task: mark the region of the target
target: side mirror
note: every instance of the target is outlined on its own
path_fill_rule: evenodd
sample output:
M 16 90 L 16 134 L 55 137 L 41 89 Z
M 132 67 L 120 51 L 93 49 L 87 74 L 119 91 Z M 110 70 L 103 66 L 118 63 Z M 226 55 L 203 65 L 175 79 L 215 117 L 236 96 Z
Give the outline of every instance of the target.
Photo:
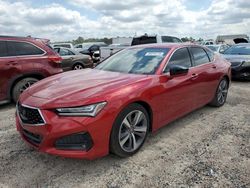
M 169 69 L 170 71 L 170 76 L 176 76 L 181 75 L 179 76 L 187 74 L 189 70 L 189 68 L 179 65 L 170 65 Z

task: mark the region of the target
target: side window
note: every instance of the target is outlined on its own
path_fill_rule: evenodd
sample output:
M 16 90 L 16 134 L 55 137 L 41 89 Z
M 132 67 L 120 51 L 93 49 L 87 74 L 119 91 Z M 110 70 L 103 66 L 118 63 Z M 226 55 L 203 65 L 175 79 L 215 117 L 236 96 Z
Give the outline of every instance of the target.
M 5 41 L 0 41 L 0 57 L 4 57 L 8 56 L 7 51 L 7 46 Z
M 59 52 L 60 57 L 61 56 L 65 56 L 69 55 L 69 51 L 65 49 L 61 48 Z
M 65 49 L 61 48 L 59 52 L 59 55 L 63 56 L 74 55 L 76 55 L 74 53 L 67 49 Z
M 194 58 L 194 62 L 195 66 L 201 65 L 209 62 L 209 59 L 207 54 L 204 49 L 197 47 L 191 47 L 190 50 L 191 48 L 191 53 L 192 53 Z
M 60 49 L 61 48 L 54 48 L 54 51 L 58 53 L 59 53 Z
M 183 42 L 179 39 L 174 37 L 173 40 L 174 43 L 180 43 Z
M 75 53 L 71 52 L 73 51 L 67 50 L 69 55 L 75 55 Z
M 7 41 L 8 53 L 10 53 L 11 57 L 13 55 L 19 56 L 20 55 L 40 55 L 44 53 L 45 52 L 35 46 L 29 43 L 23 42 Z
M 180 65 L 186 67 L 191 67 L 192 64 L 191 63 L 190 55 L 187 48 L 182 48 L 177 50 L 176 50 L 172 56 L 171 57 L 165 70 L 163 71 L 166 72 L 164 73 L 169 72 L 169 66 L 174 64 L 175 65 Z
M 206 50 L 206 52 L 209 58 L 209 59 L 211 63 L 214 59 L 214 52 L 213 52 L 210 50 Z

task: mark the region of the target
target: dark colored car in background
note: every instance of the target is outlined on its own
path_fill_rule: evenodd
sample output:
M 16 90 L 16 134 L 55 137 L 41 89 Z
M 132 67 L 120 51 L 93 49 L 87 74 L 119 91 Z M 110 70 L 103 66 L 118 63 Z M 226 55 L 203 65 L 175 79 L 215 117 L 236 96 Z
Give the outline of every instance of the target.
M 231 64 L 232 73 L 232 77 L 233 79 L 237 79 L 250 80 L 250 44 L 248 43 L 240 43 L 242 44 L 237 44 L 232 46 L 223 53 L 223 57 L 228 60 Z
M 88 46 L 85 47 L 87 48 L 80 49 L 79 52 L 83 54 L 88 55 L 92 57 L 95 52 L 100 51 L 100 47 L 105 47 L 108 45 L 104 43 L 103 44 L 101 43 L 95 43 L 97 44 L 92 44 Z
M 92 159 L 106 155 L 110 152 L 122 157 L 130 156 L 136 153 L 142 146 L 149 132 L 154 132 L 174 120 L 189 113 L 194 110 L 208 104 L 218 107 L 223 106 L 226 100 L 231 77 L 230 64 L 219 55 L 216 55 L 211 51 L 203 46 L 181 44 L 155 44 L 130 47 L 123 50 L 106 59 L 94 69 L 89 69 L 66 72 L 43 80 L 35 84 L 24 92 L 20 97 L 17 107 L 16 126 L 23 139 L 29 144 L 40 151 L 56 155 L 79 158 Z
M 61 63 L 61 57 L 48 46 L 45 40 L 29 37 L 0 36 L 0 99 L 0 103 L 4 103 L 8 102 L 12 100 L 16 102 L 20 94 L 26 89 L 37 81 L 49 76 L 62 72 Z
M 73 70 L 77 70 L 85 68 L 93 68 L 93 63 L 92 59 L 89 55 L 85 55 L 78 52 L 74 50 L 62 47 L 55 47 L 54 49 L 62 58 L 62 67 L 64 71 Z

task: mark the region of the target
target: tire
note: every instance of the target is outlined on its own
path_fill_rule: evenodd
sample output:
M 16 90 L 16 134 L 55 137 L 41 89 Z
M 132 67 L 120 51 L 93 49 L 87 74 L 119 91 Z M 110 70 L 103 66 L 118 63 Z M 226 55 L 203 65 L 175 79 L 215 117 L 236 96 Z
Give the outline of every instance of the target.
M 79 70 L 84 69 L 84 67 L 81 63 L 77 63 L 73 65 L 72 70 Z
M 216 91 L 216 93 L 213 99 L 209 105 L 216 107 L 219 107 L 224 105 L 226 101 L 228 92 L 229 84 L 226 78 L 223 78 L 220 82 Z
M 149 130 L 149 125 L 150 123 L 148 114 L 144 107 L 136 103 L 133 103 L 128 106 L 123 110 L 120 112 L 116 119 L 111 132 L 110 143 L 110 151 L 116 155 L 122 157 L 128 157 L 136 153 L 141 148 L 145 141 Z M 139 118 L 136 120 L 137 116 Z
M 19 97 L 22 92 L 33 84 L 37 82 L 38 81 L 39 81 L 38 79 L 30 77 L 26 78 L 25 78 L 17 82 L 14 86 L 12 90 L 12 99 L 15 103 L 17 102 Z

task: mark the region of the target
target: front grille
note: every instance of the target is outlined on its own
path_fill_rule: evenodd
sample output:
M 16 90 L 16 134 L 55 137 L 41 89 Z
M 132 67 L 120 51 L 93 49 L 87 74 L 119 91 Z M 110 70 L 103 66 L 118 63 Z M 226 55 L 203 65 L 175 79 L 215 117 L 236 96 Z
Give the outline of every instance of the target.
M 38 125 L 45 124 L 45 123 L 38 109 L 30 107 L 24 106 L 19 103 L 18 102 L 17 107 L 18 113 L 21 120 L 24 124 Z
M 42 139 L 42 136 L 41 136 L 37 134 L 32 133 L 24 129 L 22 129 L 22 133 L 25 139 L 32 144 L 36 146 L 37 146 L 41 143 Z
M 57 149 L 68 150 L 82 150 L 87 151 L 92 148 L 93 143 L 91 137 L 88 133 L 78 133 L 76 134 L 68 135 L 60 138 L 55 142 L 55 146 Z

